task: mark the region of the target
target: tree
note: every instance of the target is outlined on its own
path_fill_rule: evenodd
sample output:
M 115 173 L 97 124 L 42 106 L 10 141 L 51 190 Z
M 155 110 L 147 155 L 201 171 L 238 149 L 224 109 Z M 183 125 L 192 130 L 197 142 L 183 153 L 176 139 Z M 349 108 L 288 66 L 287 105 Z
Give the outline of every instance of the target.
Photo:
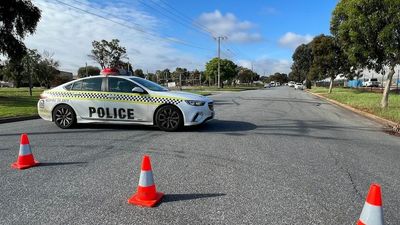
M 400 17 L 398 13 L 400 12 L 400 1 L 396 0 L 346 0 L 338 3 L 333 13 L 331 21 L 331 32 L 338 40 L 348 57 L 351 63 L 359 68 L 366 68 L 375 70 L 377 72 L 381 72 L 385 66 L 389 68 L 388 76 L 381 102 L 381 107 L 385 109 L 388 105 L 388 99 L 390 90 L 390 86 L 395 72 L 395 66 L 400 63 Z
M 99 75 L 101 70 L 100 69 L 99 67 L 93 66 L 83 66 L 85 67 L 80 67 L 78 70 L 77 74 L 79 78 L 90 76 Z
M 153 73 L 147 73 L 146 76 L 148 80 L 155 82 L 157 82 L 157 75 Z
M 30 96 L 32 96 L 32 92 L 33 82 L 32 83 L 33 78 L 37 76 L 38 68 L 38 66 L 42 58 L 40 54 L 35 50 L 28 49 L 21 61 L 21 65 L 22 69 L 21 74 L 21 78 L 23 77 L 28 78 L 29 86 L 29 90 Z
M 134 76 L 136 76 L 144 78 L 145 76 L 142 69 L 136 69 L 134 72 Z
M 13 81 L 14 85 L 18 88 L 25 83 L 28 82 L 29 90 L 31 97 L 32 95 L 33 79 L 37 72 L 38 65 L 41 59 L 41 55 L 35 50 L 27 49 L 25 53 L 20 60 L 10 60 L 6 61 L 5 65 L 2 72 L 7 79 Z
M 176 82 L 180 82 L 182 79 L 182 81 L 188 78 L 189 77 L 189 73 L 187 69 L 185 68 L 176 67 L 178 68 L 174 69 L 176 70 L 172 72 L 171 77 L 172 75 L 172 80 Z
M 293 54 L 292 59 L 293 59 L 293 63 L 291 67 L 292 71 L 291 77 L 293 81 L 300 82 L 304 81 L 304 80 L 308 79 L 308 77 L 311 66 L 313 59 L 312 50 L 310 45 L 308 44 L 303 44 L 299 46 L 298 46 Z
M 90 55 L 88 55 L 90 58 L 99 63 L 102 69 L 106 68 L 107 67 L 121 67 L 121 60 L 125 58 L 126 58 L 126 48 L 119 45 L 119 40 L 117 39 L 112 39 L 110 42 L 105 40 L 97 41 L 93 41 L 92 44 L 93 48 Z
M 41 11 L 29 1 L 2 0 L 0 3 L 0 54 L 8 55 L 8 57 L 14 64 L 19 62 L 25 54 L 26 48 L 22 41 L 26 36 L 35 32 L 38 23 L 41 17 Z
M 202 75 L 202 72 L 201 72 L 196 69 L 190 73 L 189 78 L 191 82 L 192 85 L 196 85 L 197 84 L 201 85 L 201 83 L 200 79 Z
M 40 85 L 45 87 L 50 89 L 51 83 L 59 72 L 57 68 L 59 67 L 59 62 L 53 58 L 54 53 L 50 53 L 46 51 L 43 52 L 42 59 L 38 64 L 38 68 L 35 79 Z
M 22 73 L 23 68 L 20 62 L 16 62 L 15 60 L 8 60 L 2 69 L 1 73 L 2 73 L 5 79 L 5 80 L 12 81 L 13 81 L 15 87 L 17 88 L 21 87 L 23 78 Z
M 339 73 L 345 73 L 349 70 L 348 67 L 347 59 L 344 53 L 341 48 L 332 36 L 326 36 L 322 34 L 314 38 L 311 43 L 310 42 L 313 58 L 312 64 L 310 70 L 313 77 L 319 77 L 318 74 L 323 78 L 330 78 L 329 94 L 332 92 L 333 84 L 334 80 Z
M 275 74 L 271 75 L 266 78 L 264 78 L 264 82 L 267 82 L 268 83 L 272 81 L 278 82 L 282 84 L 285 83 L 287 83 L 289 79 L 288 78 L 287 74 L 283 73 L 276 72 Z
M 236 71 L 237 66 L 235 63 L 227 59 L 221 59 L 220 62 L 220 67 L 221 81 L 227 80 L 230 81 L 234 79 L 237 75 L 237 69 Z M 208 62 L 207 61 L 205 73 L 206 77 L 209 81 L 215 81 L 217 77 L 218 71 L 218 58 L 213 58 L 213 59 Z
M 238 73 L 237 78 L 240 82 L 241 83 L 251 83 L 253 81 L 256 74 L 251 70 L 247 68 L 239 67 L 239 69 Z

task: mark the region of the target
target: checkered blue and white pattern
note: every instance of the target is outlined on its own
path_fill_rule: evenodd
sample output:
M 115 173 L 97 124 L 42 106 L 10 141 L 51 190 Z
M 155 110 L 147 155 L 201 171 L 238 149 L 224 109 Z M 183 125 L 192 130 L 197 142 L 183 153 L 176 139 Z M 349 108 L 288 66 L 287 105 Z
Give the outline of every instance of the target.
M 59 98 L 79 98 L 86 99 L 84 98 L 93 99 L 107 99 L 117 101 L 129 101 L 143 103 L 157 103 L 162 104 L 166 103 L 173 104 L 178 104 L 184 100 L 167 98 L 165 97 L 153 97 L 149 96 L 131 95 L 116 93 L 103 93 L 93 92 L 95 93 L 87 92 L 72 92 L 66 91 L 64 92 L 50 92 L 49 94 L 54 97 Z

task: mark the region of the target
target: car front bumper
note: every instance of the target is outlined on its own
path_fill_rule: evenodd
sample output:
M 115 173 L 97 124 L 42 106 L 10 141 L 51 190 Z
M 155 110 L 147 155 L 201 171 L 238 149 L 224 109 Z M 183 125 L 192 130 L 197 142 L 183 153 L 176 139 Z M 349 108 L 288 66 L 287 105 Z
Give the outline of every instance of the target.
M 203 106 L 193 106 L 189 105 L 186 103 L 182 103 L 182 105 L 180 105 L 180 107 L 184 115 L 184 126 L 191 126 L 201 124 L 205 122 L 214 118 L 215 114 L 214 109 L 213 110 L 214 105 L 213 102 L 208 102 Z

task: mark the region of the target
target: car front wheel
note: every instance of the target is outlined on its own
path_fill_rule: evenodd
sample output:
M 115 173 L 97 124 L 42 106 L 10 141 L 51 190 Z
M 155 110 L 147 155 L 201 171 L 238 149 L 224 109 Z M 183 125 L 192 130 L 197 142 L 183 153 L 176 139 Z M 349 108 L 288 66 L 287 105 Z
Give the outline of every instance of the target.
M 167 106 L 162 106 L 156 113 L 155 120 L 156 124 L 161 130 L 166 131 L 175 131 L 179 129 L 182 126 L 183 122 L 183 117 L 180 111 L 177 107 L 169 105 L 165 105 Z
M 66 105 L 58 105 L 53 111 L 53 119 L 56 125 L 61 128 L 64 129 L 70 128 L 71 127 L 76 124 L 76 116 L 74 111 L 70 106 Z

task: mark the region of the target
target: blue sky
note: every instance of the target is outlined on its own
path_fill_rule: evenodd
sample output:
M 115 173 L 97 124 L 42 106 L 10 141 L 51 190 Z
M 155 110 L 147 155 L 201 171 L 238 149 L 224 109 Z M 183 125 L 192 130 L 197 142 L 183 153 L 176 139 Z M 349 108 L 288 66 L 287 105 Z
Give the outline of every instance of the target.
M 119 38 L 123 46 L 127 47 L 129 59 L 135 67 L 153 72 L 158 69 L 181 67 L 203 69 L 206 62 L 216 55 L 216 43 L 212 37 L 220 35 L 229 37 L 222 43 L 222 57 L 231 59 L 238 64 L 248 67 L 252 65 L 258 73 L 267 75 L 276 72 L 289 72 L 291 63 L 291 56 L 296 46 L 309 41 L 314 36 L 322 33 L 329 34 L 329 24 L 331 13 L 338 0 L 318 0 L 296 1 L 283 0 L 263 1 L 240 1 L 224 0 L 220 1 L 146 0 L 91 1 L 87 0 L 32 0 L 44 13 L 36 34 L 27 39 L 28 47 L 42 51 L 46 50 L 54 53 L 54 57 L 60 61 L 61 68 L 75 73 L 78 67 L 86 63 L 96 65 L 87 56 L 90 52 L 92 40 Z M 73 6 L 105 17 L 126 26 L 121 26 L 115 23 L 81 11 L 61 3 L 59 1 Z

